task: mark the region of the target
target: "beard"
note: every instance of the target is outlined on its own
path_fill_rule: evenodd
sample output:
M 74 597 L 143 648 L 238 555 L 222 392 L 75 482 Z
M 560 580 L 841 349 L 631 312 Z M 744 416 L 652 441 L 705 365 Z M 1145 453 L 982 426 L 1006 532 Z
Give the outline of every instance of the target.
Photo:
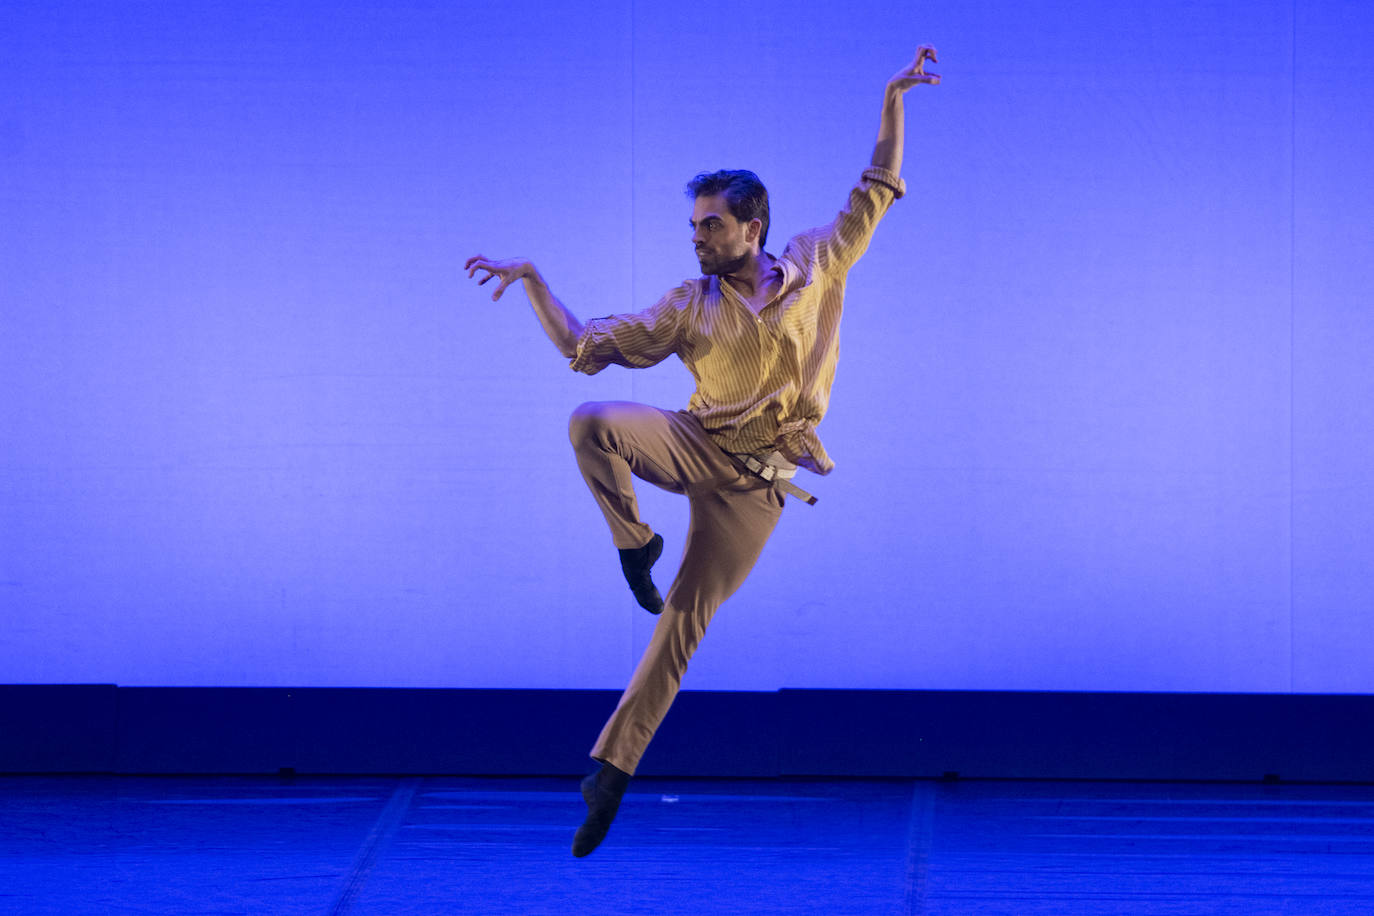
M 698 253 L 698 258 L 703 276 L 724 276 L 736 273 L 743 269 L 749 261 L 750 253 L 746 251 L 736 257 L 728 258 L 720 255 Z

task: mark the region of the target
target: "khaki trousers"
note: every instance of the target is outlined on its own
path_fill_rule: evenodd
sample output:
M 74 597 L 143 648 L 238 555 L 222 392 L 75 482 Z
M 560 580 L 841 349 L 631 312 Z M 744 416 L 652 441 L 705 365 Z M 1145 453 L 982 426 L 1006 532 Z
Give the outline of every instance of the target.
M 570 436 L 581 472 L 607 521 L 616 548 L 640 548 L 652 538 L 652 529 L 640 520 L 633 485 L 633 476 L 689 498 L 690 521 L 681 565 L 665 597 L 665 604 L 650 642 L 616 708 L 590 754 L 631 775 L 675 697 L 689 661 L 718 606 L 738 589 L 758 558 L 781 513 L 784 498 L 768 483 L 747 472 L 710 440 L 697 418 L 685 411 L 673 412 L 629 402 L 584 403 L 571 417 Z

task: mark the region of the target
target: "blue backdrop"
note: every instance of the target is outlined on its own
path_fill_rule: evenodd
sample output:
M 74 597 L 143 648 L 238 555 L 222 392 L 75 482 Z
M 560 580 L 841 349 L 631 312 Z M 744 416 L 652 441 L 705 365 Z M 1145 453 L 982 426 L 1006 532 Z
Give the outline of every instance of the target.
M 926 41 L 939 47 L 944 84 L 907 95 L 908 186 L 850 278 L 840 371 L 822 435 L 838 465 L 813 508 L 791 504 L 752 578 L 718 615 L 686 681 L 690 688 L 844 687 L 1374 692 L 1374 490 L 1367 467 L 1374 448 L 1374 182 L 1372 7 L 1316 0 L 892 3 L 402 2 L 7 2 L 0 17 L 0 681 L 182 685 L 621 687 L 654 623 L 633 602 L 566 440 L 566 417 L 581 400 L 622 398 L 683 407 L 691 382 L 679 364 L 577 377 L 543 336 L 518 288 L 494 305 L 460 270 L 467 255 L 530 256 L 581 318 L 644 307 L 695 271 L 682 184 L 701 169 L 751 167 L 771 188 L 774 242 L 831 218 L 871 154 L 883 83 Z M 677 556 L 686 524 L 683 500 L 642 487 L 643 509 Z

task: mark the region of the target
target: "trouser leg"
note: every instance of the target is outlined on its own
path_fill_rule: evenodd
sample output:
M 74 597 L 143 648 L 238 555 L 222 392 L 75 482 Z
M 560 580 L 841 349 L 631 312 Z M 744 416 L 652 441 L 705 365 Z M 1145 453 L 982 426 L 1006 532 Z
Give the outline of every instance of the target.
M 636 476 L 670 492 L 683 493 L 695 485 L 731 482 L 739 473 L 728 457 L 707 438 L 697 419 L 683 412 L 672 412 L 631 402 L 595 402 L 581 405 L 571 416 L 569 434 L 582 475 L 605 518 L 617 549 L 640 548 L 652 538 L 652 529 L 640 519 L 632 479 Z
M 670 591 L 652 637 L 618 705 L 595 744 L 591 755 L 631 774 L 676 696 L 685 670 L 717 607 L 738 589 L 757 560 L 781 513 L 783 499 L 771 486 L 749 475 L 740 475 L 724 486 L 690 487 L 691 518 L 683 563 Z

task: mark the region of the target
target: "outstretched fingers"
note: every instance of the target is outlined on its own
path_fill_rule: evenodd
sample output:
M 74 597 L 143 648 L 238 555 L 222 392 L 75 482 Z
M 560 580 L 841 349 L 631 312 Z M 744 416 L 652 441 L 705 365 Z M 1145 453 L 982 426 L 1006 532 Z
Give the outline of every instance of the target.
M 486 275 L 477 282 L 479 286 L 484 285 L 494 277 L 500 281 L 492 296 L 493 300 L 499 299 L 501 295 L 509 285 L 524 275 L 528 263 L 522 259 L 504 260 L 494 260 L 479 254 L 468 259 L 465 263 L 469 278 L 474 278 L 477 271 L 484 271 Z
M 491 268 L 487 266 L 489 259 L 479 254 L 468 258 L 464 265 L 464 269 L 468 271 L 469 278 L 472 278 L 477 270 L 480 269 L 491 271 Z

